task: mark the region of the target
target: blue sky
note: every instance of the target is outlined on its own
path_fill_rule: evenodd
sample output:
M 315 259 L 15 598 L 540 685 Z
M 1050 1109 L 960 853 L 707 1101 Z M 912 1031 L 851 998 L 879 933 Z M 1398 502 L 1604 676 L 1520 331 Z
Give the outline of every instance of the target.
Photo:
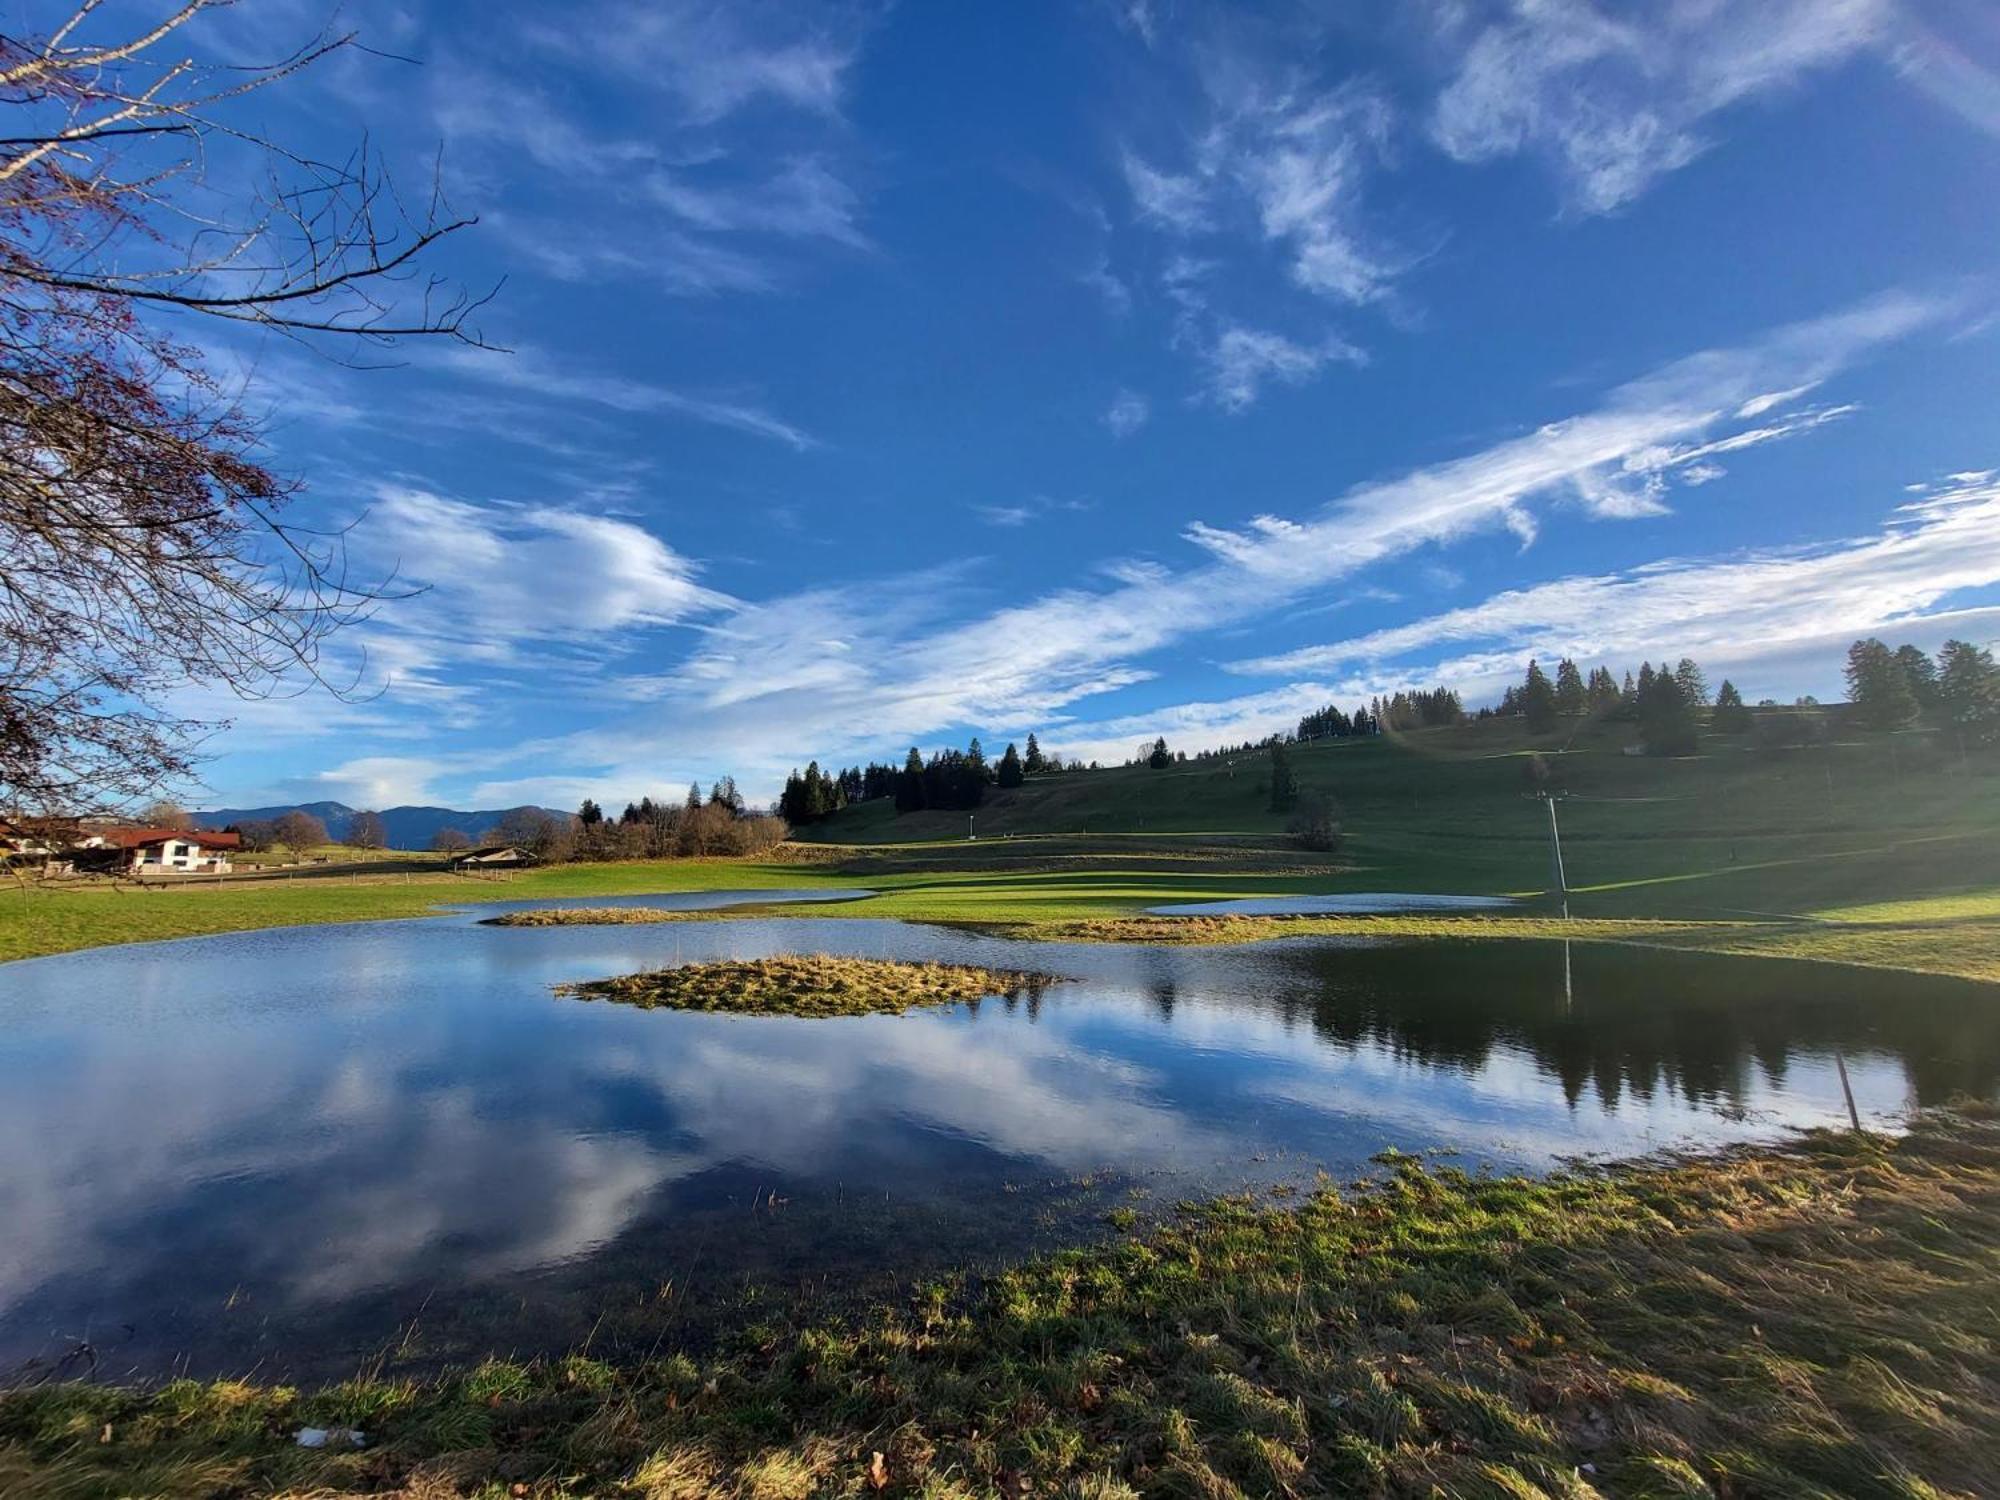
M 980 737 L 1114 760 L 1157 733 L 1186 748 L 1286 729 L 1308 708 L 1441 679 L 1483 702 L 1533 653 L 1614 665 L 1691 654 L 1752 696 L 1835 695 L 1848 639 L 2000 638 L 2000 14 L 1981 0 L 1682 0 L 1600 7 L 1574 0 L 1241 6 L 1137 0 L 987 6 L 610 3 L 590 7 L 363 3 L 344 13 L 385 56 L 350 55 L 253 107 L 278 134 L 328 145 L 366 128 L 413 182 L 440 149 L 453 205 L 482 218 L 438 263 L 473 287 L 506 279 L 482 326 L 508 353 L 414 346 L 399 369 L 356 371 L 287 346 L 215 345 L 272 423 L 274 461 L 309 481 L 306 515 L 351 522 L 355 561 L 427 587 L 341 638 L 368 689 L 354 700 L 186 698 L 192 712 L 230 718 L 196 801 L 237 804 L 333 797 L 358 805 L 617 802 L 733 772 L 757 796 L 810 756 L 843 762 Z M 316 12 L 288 0 L 225 16 L 211 43 L 244 56 L 314 29 Z

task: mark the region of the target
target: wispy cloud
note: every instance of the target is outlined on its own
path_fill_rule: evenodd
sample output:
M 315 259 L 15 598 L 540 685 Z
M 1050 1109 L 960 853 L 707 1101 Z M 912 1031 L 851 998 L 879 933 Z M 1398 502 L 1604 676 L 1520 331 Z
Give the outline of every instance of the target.
M 1292 385 L 1304 384 L 1330 361 L 1362 366 L 1368 362 L 1365 352 L 1332 334 L 1309 346 L 1274 332 L 1232 325 L 1222 328 L 1206 352 L 1207 369 L 1206 394 L 1228 411 L 1242 411 L 1254 403 L 1266 381 Z
M 1144 395 L 1122 388 L 1115 395 L 1103 418 L 1105 424 L 1115 438 L 1122 439 L 1132 435 L 1146 424 L 1150 416 L 1150 403 Z
M 1167 167 L 1128 148 L 1123 157 L 1124 175 L 1138 219 L 1182 238 L 1223 230 L 1244 232 L 1286 249 L 1292 281 L 1309 292 L 1348 303 L 1367 303 L 1381 297 L 1408 259 L 1382 248 L 1364 228 L 1360 205 L 1368 167 L 1386 143 L 1395 116 L 1383 95 L 1353 80 L 1323 84 L 1292 65 L 1274 65 L 1232 48 L 1214 48 L 1200 56 L 1204 120 L 1181 161 Z
M 748 0 L 719 5 L 700 0 L 627 0 L 598 9 L 588 26 L 553 22 L 533 29 L 532 39 L 553 53 L 638 77 L 676 104 L 686 122 L 707 125 L 760 104 L 824 114 L 837 112 L 859 44 L 853 16 L 832 10 L 805 10 Z
M 1431 671 L 1475 679 L 1515 667 L 1529 655 L 1627 660 L 1671 641 L 1674 651 L 1729 661 L 1784 652 L 1791 644 L 1896 627 L 1962 592 L 2000 583 L 2000 485 L 1988 477 L 1949 485 L 1924 499 L 1899 506 L 1876 534 L 1819 545 L 1707 559 L 1669 559 L 1618 573 L 1572 577 L 1492 596 L 1478 604 L 1333 643 L 1228 664 L 1229 670 L 1247 675 L 1291 675 L 1361 667 L 1378 669 L 1440 646 L 1478 644 L 1482 650 L 1430 665 Z
M 707 185 L 694 172 L 656 172 L 644 182 L 648 196 L 697 229 L 709 232 L 756 232 L 796 238 L 822 238 L 855 248 L 867 248 L 868 241 L 857 226 L 858 196 L 820 157 L 808 156 L 791 159 L 766 178 Z
M 946 612 L 967 597 L 967 580 L 874 580 L 732 612 L 700 655 L 656 682 L 657 712 L 640 730 L 680 760 L 726 758 L 749 774 L 804 743 L 830 755 L 880 753 L 886 745 L 971 725 L 1000 735 L 1039 726 L 1054 736 L 1076 705 L 1148 678 L 1150 654 L 1178 642 L 1266 617 L 1398 557 L 1494 528 L 1533 529 L 1541 509 L 1575 504 L 1578 479 L 1638 455 L 1694 449 L 1745 431 L 1735 413 L 1762 393 L 1814 386 L 1866 351 L 1938 318 L 1940 305 L 1892 296 L 1783 330 L 1752 346 L 1699 353 L 1615 390 L 1597 408 L 1459 459 L 1357 487 L 1305 519 L 1265 516 L 1236 528 L 1193 523 L 1185 534 L 1207 560 L 1190 568 L 1140 561 L 1109 569 L 1110 585 L 1086 581 L 978 615 Z M 857 649 L 861 621 L 867 624 L 867 650 Z
M 460 375 L 553 399 L 583 402 L 626 413 L 664 413 L 777 441 L 799 450 L 817 447 L 817 440 L 803 430 L 757 406 L 740 401 L 689 393 L 623 376 L 606 375 L 570 370 L 539 350 L 524 348 L 505 354 L 459 349 L 442 354 L 439 363 Z
M 1453 75 L 1436 101 L 1429 128 L 1441 149 L 1468 163 L 1533 151 L 1551 163 L 1573 208 L 1590 214 L 1614 210 L 1710 148 L 1706 122 L 1732 105 L 1786 87 L 1813 70 L 1833 66 L 1893 36 L 1894 0 L 1710 0 L 1700 5 L 1611 7 L 1589 0 L 1551 0 L 1547 3 L 1440 6 L 1442 44 L 1454 58 Z
M 1157 168 L 1129 149 L 1123 156 L 1124 174 L 1136 213 L 1142 219 L 1182 235 L 1200 233 L 1209 227 L 1206 184 L 1194 173 L 1177 173 Z

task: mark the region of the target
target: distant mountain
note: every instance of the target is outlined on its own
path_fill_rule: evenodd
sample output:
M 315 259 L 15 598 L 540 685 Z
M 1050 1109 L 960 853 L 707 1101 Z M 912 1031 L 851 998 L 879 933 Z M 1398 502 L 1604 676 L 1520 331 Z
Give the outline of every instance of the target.
M 551 809 L 525 808 L 466 810 L 424 806 L 400 806 L 378 810 L 385 827 L 388 843 L 394 849 L 426 850 L 435 834 L 446 827 L 456 828 L 475 840 L 482 832 L 495 828 L 509 813 L 524 810 L 549 812 L 558 817 L 566 815 Z M 335 800 L 252 808 L 227 808 L 191 814 L 197 828 L 216 829 L 247 821 L 270 821 L 296 809 L 320 818 L 335 841 L 344 839 L 358 810 Z

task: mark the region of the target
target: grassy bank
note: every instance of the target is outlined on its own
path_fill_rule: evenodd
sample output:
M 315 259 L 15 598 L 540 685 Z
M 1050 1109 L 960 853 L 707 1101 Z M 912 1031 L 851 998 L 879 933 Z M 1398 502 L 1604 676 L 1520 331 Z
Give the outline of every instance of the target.
M 1251 845 L 1196 846 L 1170 839 L 1036 839 L 820 852 L 827 858 L 784 861 L 673 861 L 565 867 L 524 873 L 502 884 L 452 878 L 171 888 L 0 891 L 0 960 L 105 945 L 288 925 L 419 917 L 481 901 L 576 899 L 710 889 L 874 890 L 873 899 L 792 910 L 816 917 L 869 917 L 974 924 L 1055 940 L 1238 942 L 1277 936 L 1469 937 L 1662 943 L 1721 952 L 1841 962 L 2000 981 L 2000 882 L 1985 884 L 1986 847 L 1969 835 L 1937 855 L 1937 863 L 1978 883 L 1927 896 L 1906 894 L 1924 883 L 1913 870 L 1885 870 L 1877 892 L 1900 889 L 1907 899 L 1675 915 L 1680 885 L 1664 881 L 1642 888 L 1660 912 L 1609 912 L 1601 892 L 1574 893 L 1575 920 L 1564 924 L 1532 890 L 1471 889 L 1472 894 L 1526 895 L 1531 905 L 1509 915 L 1424 913 L 1301 919 L 1151 919 L 1144 908 L 1173 902 L 1411 887 L 1408 873 L 1371 864 L 1364 845 L 1345 869 Z
M 559 985 L 558 993 L 586 1000 L 600 1000 L 642 1008 L 806 1017 L 902 1013 L 912 1008 L 1007 995 L 1053 982 L 1049 976 L 966 965 L 817 955 L 693 963 L 636 974 Z
M 1541 1182 L 1476 1178 L 1396 1160 L 1387 1182 L 1274 1210 L 1225 1201 L 1108 1247 L 1050 1257 L 978 1285 L 946 1282 L 849 1324 L 816 1324 L 809 1308 L 775 1311 L 728 1350 L 613 1369 L 581 1357 L 531 1368 L 496 1362 L 427 1382 L 358 1381 L 310 1394 L 243 1383 L 176 1383 L 150 1394 L 69 1384 L 0 1395 L 0 1489 L 20 1497 L 388 1492 L 415 1495 L 635 1496 L 1292 1494 L 1941 1496 L 2000 1492 L 2000 1130 L 1989 1118 L 1932 1118 L 1902 1141 L 1827 1134 L 1781 1149 Z M 301 1450 L 290 1436 L 301 1426 L 361 1428 L 364 1450 Z
M 968 842 L 963 814 L 896 814 L 885 801 L 854 807 L 807 831 L 821 844 L 789 849 L 783 859 L 673 861 L 561 867 L 490 883 L 425 872 L 152 889 L 0 890 L 0 959 L 245 928 L 414 916 L 477 900 L 575 899 L 714 888 L 875 890 L 876 898 L 811 914 L 1003 925 L 1053 935 L 1131 919 L 1153 904 L 1304 893 L 1399 890 L 1527 897 L 1532 905 L 1508 920 L 1429 916 L 1340 920 L 1322 930 L 1392 935 L 1542 936 L 1552 911 L 1547 810 L 1526 795 L 1529 756 L 1542 754 L 1558 791 L 1575 937 L 1653 942 L 2000 979 L 2000 776 L 1992 759 L 1963 759 L 1925 735 L 1876 736 L 1777 754 L 1714 738 L 1699 758 L 1664 761 L 1623 755 L 1624 727 L 1586 724 L 1536 741 L 1515 721 L 1490 721 L 1391 739 L 1302 745 L 1292 759 L 1303 788 L 1339 799 L 1349 839 L 1335 857 L 1284 849 L 1263 787 L 1264 756 L 1046 777 L 990 797 Z

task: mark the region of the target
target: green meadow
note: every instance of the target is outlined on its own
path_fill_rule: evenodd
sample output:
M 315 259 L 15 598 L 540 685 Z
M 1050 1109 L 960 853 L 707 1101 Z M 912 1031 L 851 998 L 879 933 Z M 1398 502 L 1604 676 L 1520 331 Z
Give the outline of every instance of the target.
M 961 813 L 896 814 L 887 801 L 858 805 L 806 830 L 782 859 L 564 865 L 493 882 L 439 874 L 360 874 L 153 889 L 20 887 L 0 894 L 0 959 L 257 927 L 411 917 L 481 901 L 559 899 L 730 888 L 875 891 L 875 896 L 815 913 L 1119 935 L 1076 925 L 1115 923 L 1156 904 L 1302 893 L 1401 891 L 1511 896 L 1526 904 L 1510 917 L 1381 917 L 1320 923 L 1319 931 L 1549 937 L 1556 929 L 1548 810 L 1531 793 L 1545 785 L 1557 800 L 1574 938 L 1645 940 L 2000 979 L 2000 765 L 1922 733 L 1861 736 L 1805 749 L 1774 752 L 1711 736 L 1698 757 L 1672 761 L 1624 755 L 1621 728 L 1593 724 L 1534 740 L 1514 721 L 1494 721 L 1388 737 L 1303 745 L 1291 757 L 1304 793 L 1337 801 L 1346 839 L 1334 855 L 1292 850 L 1283 837 L 1284 814 L 1269 811 L 1263 754 L 1049 776 L 992 796 L 970 821 Z

